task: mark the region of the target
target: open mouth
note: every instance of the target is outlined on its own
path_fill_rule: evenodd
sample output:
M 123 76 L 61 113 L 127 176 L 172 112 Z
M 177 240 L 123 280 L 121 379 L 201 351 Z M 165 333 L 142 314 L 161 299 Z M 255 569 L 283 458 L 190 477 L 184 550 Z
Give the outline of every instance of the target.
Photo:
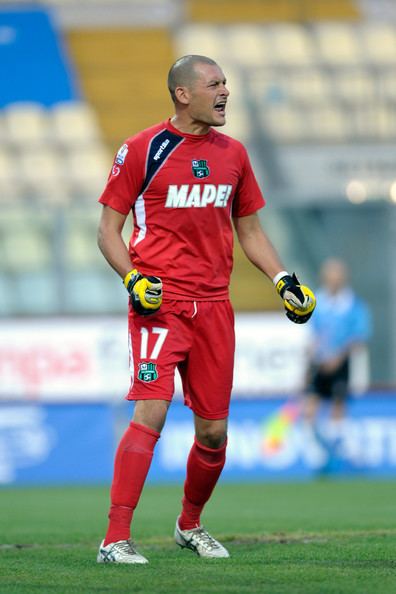
M 214 106 L 215 112 L 216 110 L 219 114 L 224 115 L 225 113 L 226 101 L 224 100 L 220 100 L 222 101 L 218 101 Z

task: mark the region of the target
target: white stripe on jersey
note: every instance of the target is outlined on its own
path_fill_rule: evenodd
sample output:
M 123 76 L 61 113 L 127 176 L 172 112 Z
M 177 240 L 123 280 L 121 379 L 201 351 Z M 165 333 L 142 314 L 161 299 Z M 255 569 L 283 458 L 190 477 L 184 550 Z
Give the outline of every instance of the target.
M 128 338 L 129 356 L 129 360 L 130 380 L 130 388 L 132 388 L 134 384 L 134 360 L 133 353 L 132 338 L 130 333 L 128 333 Z
M 147 230 L 146 224 L 146 220 L 145 205 L 143 194 L 138 196 L 135 205 L 135 212 L 136 222 L 139 229 L 138 235 L 133 245 L 135 246 L 141 241 L 145 238 Z

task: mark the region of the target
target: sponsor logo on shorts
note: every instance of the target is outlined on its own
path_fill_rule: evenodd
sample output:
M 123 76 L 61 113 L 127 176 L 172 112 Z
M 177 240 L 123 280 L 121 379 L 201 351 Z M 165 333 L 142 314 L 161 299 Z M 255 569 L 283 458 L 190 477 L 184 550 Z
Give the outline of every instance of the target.
M 119 165 L 123 165 L 128 152 L 128 148 L 127 144 L 123 144 L 117 153 L 115 160 L 115 164 L 116 163 Z
M 221 184 L 217 185 L 211 184 L 194 184 L 191 186 L 187 183 L 180 186 L 172 185 L 169 186 L 165 206 L 167 208 L 178 208 L 205 207 L 211 204 L 215 207 L 226 207 L 227 203 L 232 191 L 232 185 Z
M 147 383 L 152 382 L 158 379 L 157 364 L 150 362 L 144 362 L 138 364 L 138 379 L 142 381 Z
M 200 178 L 204 178 L 209 176 L 210 172 L 209 168 L 207 165 L 207 161 L 202 159 L 200 160 L 192 160 L 192 171 L 195 177 Z

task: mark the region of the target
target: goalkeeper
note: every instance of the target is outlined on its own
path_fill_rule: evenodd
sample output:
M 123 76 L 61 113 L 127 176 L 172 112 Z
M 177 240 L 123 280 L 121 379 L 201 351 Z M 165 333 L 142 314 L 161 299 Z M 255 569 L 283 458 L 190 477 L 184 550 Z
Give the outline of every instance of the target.
M 175 108 L 175 116 L 128 139 L 119 149 L 100 201 L 103 207 L 99 230 L 99 246 L 104 256 L 121 278 L 130 297 L 129 330 L 131 384 L 127 399 L 135 401 L 134 416 L 119 444 L 115 460 L 108 528 L 98 552 L 97 562 L 141 564 L 149 562 L 131 540 L 130 527 L 173 394 L 175 369 L 180 370 L 185 402 L 194 414 L 195 437 L 188 459 L 181 511 L 176 521 L 174 536 L 177 544 L 207 558 L 226 558 L 230 553 L 201 525 L 201 514 L 214 489 L 224 466 L 227 443 L 227 422 L 232 384 L 235 343 L 233 310 L 229 300 L 229 284 L 232 265 L 233 223 L 240 243 L 248 258 L 273 281 L 292 323 L 305 323 L 311 315 L 315 304 L 313 294 L 285 269 L 261 226 L 256 212 L 265 205 L 245 148 L 237 141 L 214 129 L 223 126 L 229 93 L 223 71 L 212 59 L 201 56 L 184 56 L 173 65 L 168 75 L 168 86 Z M 121 236 L 126 218 L 132 210 L 134 227 L 128 250 Z

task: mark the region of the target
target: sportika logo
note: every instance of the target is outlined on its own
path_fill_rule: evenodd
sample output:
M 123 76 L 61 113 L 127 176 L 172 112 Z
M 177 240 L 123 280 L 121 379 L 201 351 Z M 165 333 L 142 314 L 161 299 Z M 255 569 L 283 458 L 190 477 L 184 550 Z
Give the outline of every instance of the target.
M 154 160 L 157 161 L 158 161 L 166 147 L 169 145 L 170 141 L 169 139 L 165 139 L 161 144 L 158 150 L 154 156 Z

